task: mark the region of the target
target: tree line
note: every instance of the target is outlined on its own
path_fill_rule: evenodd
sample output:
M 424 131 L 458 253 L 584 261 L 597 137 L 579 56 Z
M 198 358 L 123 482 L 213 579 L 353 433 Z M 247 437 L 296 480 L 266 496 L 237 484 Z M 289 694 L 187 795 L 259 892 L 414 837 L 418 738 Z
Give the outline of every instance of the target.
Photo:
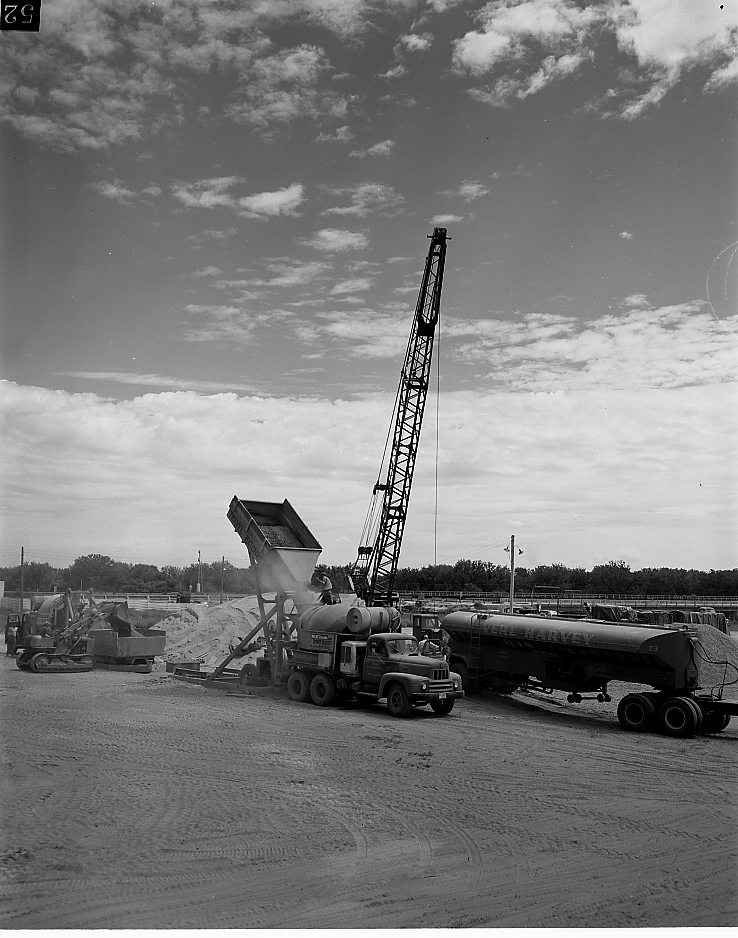
M 738 569 L 704 571 L 680 568 L 644 568 L 634 572 L 626 562 L 610 561 L 589 569 L 568 567 L 562 564 L 540 565 L 533 568 L 515 567 L 515 593 L 523 593 L 550 588 L 566 591 L 629 595 L 709 595 L 738 596 Z M 453 564 L 430 565 L 420 568 L 407 567 L 397 570 L 393 589 L 400 591 L 425 592 L 437 591 L 453 593 L 490 592 L 509 593 L 510 567 L 481 561 L 460 560 Z M 334 586 L 348 592 L 348 575 L 351 567 L 324 567 Z
M 709 595 L 738 596 L 738 569 L 704 571 L 680 568 L 644 568 L 634 571 L 623 561 L 610 561 L 590 569 L 570 568 L 562 564 L 540 565 L 534 568 L 516 567 L 515 580 L 516 594 L 555 588 L 564 591 L 629 595 Z M 200 571 L 197 563 L 184 567 L 122 563 L 99 553 L 76 558 L 69 567 L 59 568 L 36 562 L 24 564 L 23 573 L 25 593 L 61 591 L 65 589 L 131 593 L 167 593 L 195 591 Z M 395 580 L 395 590 L 417 592 L 439 591 L 452 593 L 491 592 L 508 593 L 510 576 L 508 567 L 482 561 L 460 560 L 453 564 L 430 565 L 420 568 L 405 567 L 398 570 Z M 240 594 L 255 593 L 255 581 L 251 568 L 236 568 L 230 561 L 201 564 L 202 592 Z M 318 564 L 313 579 L 314 586 L 318 573 L 326 572 L 336 589 L 348 593 L 350 565 L 338 566 Z M 21 570 L 19 566 L 0 568 L 0 579 L 4 580 L 6 593 L 20 590 Z

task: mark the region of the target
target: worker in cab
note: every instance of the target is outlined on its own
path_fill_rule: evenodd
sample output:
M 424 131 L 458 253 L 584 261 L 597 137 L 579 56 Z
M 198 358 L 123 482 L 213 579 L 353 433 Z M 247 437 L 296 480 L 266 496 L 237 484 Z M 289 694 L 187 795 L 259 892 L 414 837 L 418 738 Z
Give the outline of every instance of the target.
M 333 605 L 333 597 L 332 593 L 333 587 L 332 583 L 325 573 L 318 575 L 318 581 L 320 593 L 319 600 L 320 604 Z

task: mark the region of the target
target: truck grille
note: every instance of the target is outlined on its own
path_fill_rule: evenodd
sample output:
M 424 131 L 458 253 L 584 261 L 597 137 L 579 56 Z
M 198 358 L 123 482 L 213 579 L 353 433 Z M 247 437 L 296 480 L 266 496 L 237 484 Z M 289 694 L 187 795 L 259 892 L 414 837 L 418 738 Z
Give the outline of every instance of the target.
M 449 692 L 453 690 L 452 682 L 449 678 L 448 680 L 435 680 L 429 681 L 429 692 Z
M 433 673 L 432 677 L 434 681 L 442 680 L 443 681 L 449 679 L 449 671 L 446 669 L 435 669 Z

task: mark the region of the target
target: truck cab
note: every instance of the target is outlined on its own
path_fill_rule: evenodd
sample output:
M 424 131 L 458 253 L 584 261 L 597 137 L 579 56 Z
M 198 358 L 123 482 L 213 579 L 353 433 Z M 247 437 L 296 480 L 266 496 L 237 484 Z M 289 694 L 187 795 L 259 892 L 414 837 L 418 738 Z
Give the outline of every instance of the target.
M 406 716 L 412 708 L 430 704 L 434 712 L 444 715 L 451 712 L 456 699 L 463 697 L 461 677 L 450 671 L 445 661 L 418 654 L 418 642 L 412 635 L 391 632 L 370 635 L 366 640 L 345 639 L 337 643 L 337 669 L 329 666 L 330 653 L 322 653 L 320 663 L 326 670 L 319 676 L 322 687 L 328 680 L 335 684 L 336 689 L 365 702 L 375 702 L 386 698 L 390 713 L 396 716 Z M 295 682 L 295 699 L 300 699 Z M 310 694 L 314 702 L 320 701 Z

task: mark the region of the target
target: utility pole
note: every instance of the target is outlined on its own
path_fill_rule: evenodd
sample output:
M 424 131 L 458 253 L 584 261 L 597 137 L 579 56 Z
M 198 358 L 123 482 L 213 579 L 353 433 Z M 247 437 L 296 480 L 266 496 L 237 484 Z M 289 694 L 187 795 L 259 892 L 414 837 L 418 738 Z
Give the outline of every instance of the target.
M 514 535 L 511 535 L 510 550 L 510 614 L 512 614 L 514 610 L 514 581 L 515 559 L 515 540 Z
M 22 621 L 24 598 L 24 548 L 22 545 L 21 550 L 20 581 L 20 611 L 21 619 Z
M 511 535 L 510 545 L 503 550 L 510 553 L 510 577 L 509 600 L 509 608 L 510 614 L 513 614 L 514 606 L 514 587 L 515 565 L 515 539 L 514 535 Z M 518 553 L 522 555 L 523 551 L 519 549 Z
M 198 594 L 202 592 L 202 573 L 201 552 L 202 551 L 198 550 L 198 580 L 197 587 L 196 591 Z
M 224 575 L 224 565 L 225 559 L 223 554 L 221 566 L 221 578 L 220 599 L 220 603 L 223 604 L 223 597 Z

